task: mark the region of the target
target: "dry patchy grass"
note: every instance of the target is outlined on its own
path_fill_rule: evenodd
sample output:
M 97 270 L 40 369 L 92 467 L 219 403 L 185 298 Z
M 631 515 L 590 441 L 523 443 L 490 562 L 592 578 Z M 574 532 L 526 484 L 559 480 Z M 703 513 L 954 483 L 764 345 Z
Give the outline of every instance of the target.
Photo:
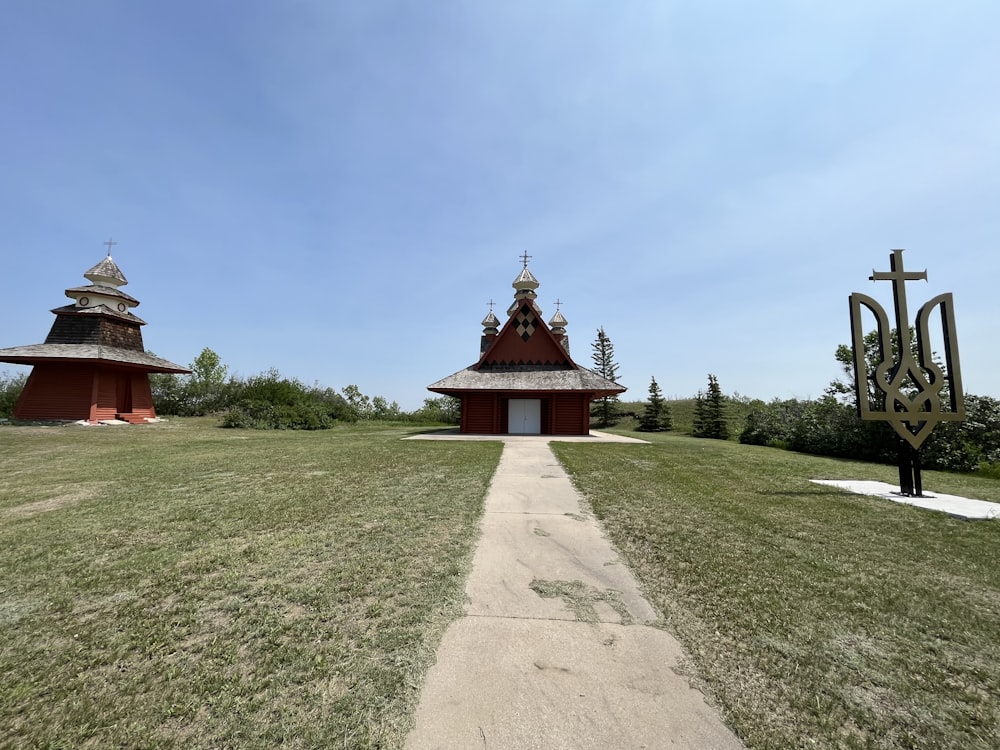
M 894 480 L 894 468 L 833 460 L 723 442 L 659 435 L 646 447 L 558 443 L 553 446 L 664 617 L 664 625 L 681 639 L 691 656 L 691 674 L 713 695 L 736 732 L 753 748 L 995 748 L 1000 703 L 1000 521 L 963 521 L 938 513 L 814 485 L 809 478 Z M 926 471 L 926 488 L 1000 502 L 1000 481 Z
M 314 433 L 225 431 L 204 420 L 176 420 L 160 425 L 113 428 L 0 427 L 0 670 L 0 747 L 285 747 L 390 748 L 400 746 L 410 723 L 421 681 L 446 624 L 461 612 L 462 589 L 485 493 L 501 449 L 500 443 L 444 443 L 401 441 L 403 430 L 338 430 Z

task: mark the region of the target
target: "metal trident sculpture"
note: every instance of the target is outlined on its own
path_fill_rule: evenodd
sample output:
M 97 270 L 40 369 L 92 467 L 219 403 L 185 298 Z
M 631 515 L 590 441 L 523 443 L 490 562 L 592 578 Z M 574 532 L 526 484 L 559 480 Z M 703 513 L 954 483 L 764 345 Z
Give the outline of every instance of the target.
M 892 281 L 895 306 L 895 342 L 885 309 L 870 296 L 859 293 L 850 294 L 850 303 L 856 391 L 859 414 L 862 420 L 886 420 L 900 437 L 899 466 L 901 495 L 922 496 L 919 449 L 936 425 L 943 421 L 961 421 L 965 416 L 952 293 L 945 293 L 931 299 L 920 308 L 915 319 L 917 353 L 914 357 L 906 300 L 905 281 L 927 280 L 927 272 L 905 272 L 903 266 L 902 249 L 894 249 L 890 256 L 890 272 L 872 272 L 871 281 Z M 873 312 L 877 322 L 878 361 L 873 372 L 867 370 L 861 305 Z M 929 318 L 936 308 L 940 308 L 945 364 L 944 371 L 933 359 L 929 330 Z M 878 403 L 873 404 L 869 397 L 868 382 L 873 383 Z M 942 391 L 946 383 L 949 409 L 942 409 Z M 894 342 L 898 360 L 891 361 Z

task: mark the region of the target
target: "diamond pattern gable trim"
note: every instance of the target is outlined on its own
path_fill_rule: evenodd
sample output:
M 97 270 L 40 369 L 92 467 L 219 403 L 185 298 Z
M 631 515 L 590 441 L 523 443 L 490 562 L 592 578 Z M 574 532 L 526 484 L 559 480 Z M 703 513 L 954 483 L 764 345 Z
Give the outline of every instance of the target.
M 523 341 L 527 342 L 538 326 L 538 320 L 534 313 L 529 305 L 525 304 L 519 310 L 516 317 L 515 329 Z

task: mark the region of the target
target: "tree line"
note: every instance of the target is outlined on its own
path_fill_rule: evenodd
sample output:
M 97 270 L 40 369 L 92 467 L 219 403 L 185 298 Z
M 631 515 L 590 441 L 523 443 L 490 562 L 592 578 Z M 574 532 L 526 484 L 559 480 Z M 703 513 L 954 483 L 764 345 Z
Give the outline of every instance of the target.
M 819 455 L 893 464 L 897 463 L 899 438 L 886 422 L 859 419 L 854 380 L 854 357 L 852 347 L 840 344 L 834 353 L 844 375 L 830 384 L 822 397 L 812 400 L 791 399 L 766 401 L 724 394 L 716 375 L 709 373 L 707 388 L 695 396 L 690 431 L 692 437 L 719 439 L 737 438 L 741 443 L 766 446 Z M 968 393 L 965 398 L 966 415 L 964 421 L 939 423 L 921 448 L 921 458 L 924 468 L 964 472 L 976 472 L 1000 478 L 1000 399 Z M 598 401 L 592 413 L 599 427 L 616 425 L 624 418 L 636 419 L 638 431 L 661 431 L 673 429 L 671 407 L 665 400 L 654 375 L 641 413 L 626 413 L 615 397 Z M 614 360 L 612 341 L 601 328 L 592 349 L 595 371 L 617 382 L 619 365 Z M 881 356 L 878 333 L 870 332 L 864 339 L 866 370 L 873 374 Z M 870 377 L 863 378 L 863 395 L 877 411 L 884 405 L 884 393 Z M 947 382 L 941 393 L 943 403 L 948 401 Z M 734 421 L 741 427 L 734 431 L 732 411 L 739 409 Z M 891 351 L 892 360 L 898 360 L 898 351 Z M 911 390 L 920 387 L 911 383 Z
M 343 422 L 384 421 L 436 424 L 458 424 L 460 416 L 459 400 L 446 396 L 425 399 L 420 409 L 405 413 L 397 403 L 380 396 L 368 397 L 353 383 L 338 391 L 318 384 L 308 385 L 271 370 L 246 378 L 231 377 L 218 354 L 206 347 L 190 365 L 191 375 L 152 374 L 150 378 L 155 410 L 161 415 L 191 416 L 218 415 L 223 426 L 264 429 L 326 429 Z M 693 437 L 725 439 L 819 455 L 895 464 L 898 440 L 888 423 L 858 419 L 851 348 L 841 344 L 834 354 L 845 376 L 832 382 L 822 397 L 813 400 L 775 399 L 769 402 L 724 394 L 716 374 L 709 374 L 707 388 L 695 396 L 689 431 Z M 924 444 L 920 454 L 925 468 L 969 472 L 974 471 L 1000 477 L 1000 399 L 970 394 L 965 396 L 966 418 L 960 422 L 944 422 L 938 425 Z M 674 429 L 673 411 L 653 375 L 641 413 L 625 413 L 616 395 L 596 400 L 591 408 L 594 427 L 605 428 L 617 424 L 625 417 L 634 419 L 635 429 L 649 433 Z M 620 380 L 611 337 L 600 327 L 593 345 L 594 370 L 614 383 Z M 0 373 L 0 417 L 10 417 L 27 375 Z M 865 338 L 866 360 L 873 363 L 878 340 L 873 332 Z M 866 396 L 874 401 L 881 391 L 869 381 Z
M 397 403 L 378 395 L 371 397 L 363 393 L 357 385 L 350 384 L 339 391 L 319 384 L 307 385 L 296 379 L 283 376 L 274 369 L 246 378 L 229 376 L 227 367 L 213 350 L 206 347 L 190 365 L 191 375 L 152 374 L 150 380 L 156 412 L 163 415 L 189 416 L 220 415 L 222 426 L 235 428 L 316 430 L 330 428 L 339 423 L 354 423 L 367 421 L 458 424 L 460 403 L 452 397 L 427 398 L 419 410 L 404 412 Z
M 754 401 L 739 439 L 743 443 L 785 448 L 801 452 L 893 464 L 897 462 L 899 438 L 886 422 L 861 420 L 858 416 L 853 350 L 846 344 L 836 348 L 835 357 L 842 369 L 843 377 L 832 381 L 821 399 Z M 965 472 L 975 471 L 1000 477 L 1000 399 L 967 393 L 965 399 L 966 416 L 963 421 L 939 423 L 921 447 L 921 461 L 925 468 Z M 886 397 L 872 374 L 862 379 L 862 397 L 867 399 L 874 410 L 882 411 Z M 871 332 L 864 337 L 864 357 L 867 373 L 875 373 L 881 357 L 877 332 Z M 942 405 L 948 404 L 948 382 L 941 393 Z M 912 397 L 921 386 L 910 384 L 907 395 Z M 893 344 L 892 359 L 898 358 Z M 915 360 L 918 353 L 913 342 Z
M 313 430 L 330 428 L 339 423 L 353 423 L 367 421 L 388 421 L 435 424 L 457 424 L 459 419 L 459 401 L 447 396 L 425 399 L 421 408 L 410 412 L 403 411 L 397 402 L 378 396 L 371 397 L 363 393 L 357 385 L 351 384 L 338 391 L 318 384 L 308 385 L 294 378 L 285 377 L 273 369 L 245 378 L 232 376 L 218 354 L 206 347 L 189 366 L 190 375 L 152 373 L 149 378 L 156 414 L 163 416 L 219 416 L 224 427 Z M 0 372 L 0 417 L 10 417 L 27 378 L 25 374 L 10 375 Z

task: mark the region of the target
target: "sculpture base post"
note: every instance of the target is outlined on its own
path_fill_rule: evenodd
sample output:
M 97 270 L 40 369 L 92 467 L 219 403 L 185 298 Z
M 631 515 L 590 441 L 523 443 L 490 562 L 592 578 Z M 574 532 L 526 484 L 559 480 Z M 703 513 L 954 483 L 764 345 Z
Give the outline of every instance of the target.
M 915 497 L 922 497 L 922 489 L 921 466 L 919 450 L 914 448 L 905 440 L 899 440 L 898 464 L 900 483 L 900 495 Z

